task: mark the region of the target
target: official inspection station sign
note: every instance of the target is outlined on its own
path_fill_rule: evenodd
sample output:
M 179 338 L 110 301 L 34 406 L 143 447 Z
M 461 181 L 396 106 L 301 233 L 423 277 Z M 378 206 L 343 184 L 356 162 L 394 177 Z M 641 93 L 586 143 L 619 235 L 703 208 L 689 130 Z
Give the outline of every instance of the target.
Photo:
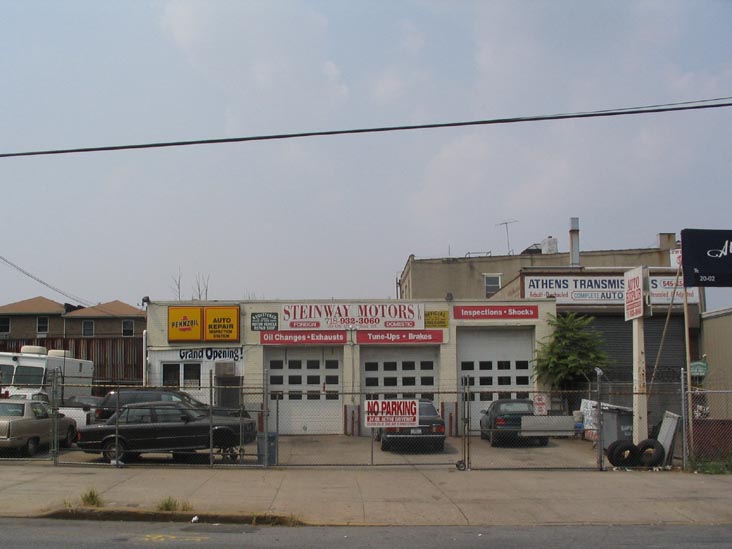
M 419 404 L 418 400 L 403 400 L 366 400 L 365 405 L 365 428 L 414 427 L 419 427 Z

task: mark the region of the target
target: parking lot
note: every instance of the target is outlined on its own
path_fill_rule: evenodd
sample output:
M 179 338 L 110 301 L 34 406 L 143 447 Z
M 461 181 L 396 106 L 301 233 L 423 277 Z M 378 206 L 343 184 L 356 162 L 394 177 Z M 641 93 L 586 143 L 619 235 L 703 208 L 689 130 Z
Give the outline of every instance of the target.
M 388 451 L 382 451 L 377 442 L 373 442 L 369 437 L 355 437 L 340 435 L 294 435 L 277 437 L 276 445 L 270 444 L 270 454 L 274 448 L 274 456 L 270 456 L 270 464 L 276 456 L 275 465 L 283 467 L 316 466 L 453 466 L 464 459 L 463 444 L 469 445 L 470 465 L 472 469 L 592 469 L 597 467 L 597 450 L 590 441 L 574 438 L 551 438 L 548 445 L 508 443 L 499 447 L 492 447 L 488 442 L 477 437 L 448 437 L 444 451 L 437 452 L 421 447 L 398 447 Z M 174 461 L 170 454 L 144 454 L 133 462 L 137 465 L 168 465 L 179 464 L 208 466 L 210 462 L 209 453 L 202 451 L 184 460 Z M 257 466 L 263 464 L 263 456 L 258 453 L 258 443 L 252 443 L 243 447 L 243 454 L 233 459 L 214 453 L 214 464 Z M 99 455 L 84 453 L 75 448 L 61 450 L 58 461 L 63 464 L 93 464 L 109 466 Z M 51 457 L 46 448 L 33 461 L 51 461 Z M 15 454 L 2 454 L 2 459 L 19 459 Z

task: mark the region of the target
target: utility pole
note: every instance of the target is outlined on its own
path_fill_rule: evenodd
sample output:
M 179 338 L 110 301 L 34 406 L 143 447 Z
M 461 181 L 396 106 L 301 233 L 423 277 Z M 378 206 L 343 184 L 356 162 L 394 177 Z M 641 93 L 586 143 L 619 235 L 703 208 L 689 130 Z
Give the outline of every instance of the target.
M 509 229 L 509 224 L 515 223 L 519 221 L 517 220 L 507 220 L 500 223 L 496 224 L 496 226 L 500 226 L 501 225 L 505 226 L 507 241 L 507 255 L 512 255 L 512 251 L 510 246 Z

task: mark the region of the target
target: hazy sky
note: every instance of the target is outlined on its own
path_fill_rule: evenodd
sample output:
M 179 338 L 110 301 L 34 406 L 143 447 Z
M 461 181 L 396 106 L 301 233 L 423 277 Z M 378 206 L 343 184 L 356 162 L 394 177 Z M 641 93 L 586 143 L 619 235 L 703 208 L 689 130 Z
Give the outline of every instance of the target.
M 48 283 L 92 302 L 174 299 L 172 277 L 181 271 L 183 296 L 190 299 L 197 274 L 209 278 L 209 299 L 389 298 L 395 295 L 395 281 L 408 257 L 464 256 L 468 252 L 508 253 L 504 221 L 510 220 L 510 245 L 516 254 L 549 235 L 558 236 L 560 251 L 568 250 L 569 217 L 579 217 L 583 250 L 656 246 L 658 233 L 691 228 L 732 229 L 732 108 L 665 114 L 118 152 L 0 159 L 3 231 L 0 254 Z M 595 110 L 732 96 L 732 1 L 527 2 L 451 1 L 143 1 L 131 2 L 0 0 L 0 153 L 9 152 L 458 121 Z M 0 263 L 0 305 L 40 295 L 62 302 L 69 300 Z M 732 289 L 712 291 L 712 306 L 732 306 Z

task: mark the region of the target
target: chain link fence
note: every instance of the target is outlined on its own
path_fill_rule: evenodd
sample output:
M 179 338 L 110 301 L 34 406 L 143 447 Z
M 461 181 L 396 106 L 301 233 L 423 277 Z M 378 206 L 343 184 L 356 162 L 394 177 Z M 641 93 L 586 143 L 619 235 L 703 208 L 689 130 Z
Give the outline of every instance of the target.
M 24 397 L 0 398 L 0 461 L 27 460 L 57 464 L 133 466 L 283 467 L 344 466 L 448 466 L 460 469 L 604 469 L 610 467 L 683 467 L 689 470 L 732 471 L 732 391 L 686 388 L 683 383 L 657 383 L 647 389 L 647 439 L 633 443 L 633 389 L 631 384 L 593 383 L 577 391 L 504 393 L 476 390 L 468 381 L 457 391 L 403 396 L 398 402 L 413 399 L 419 404 L 419 424 L 370 427 L 366 421 L 367 405 L 372 399 L 390 400 L 393 396 L 335 391 L 276 391 L 260 387 L 216 386 L 213 382 L 182 387 L 85 386 L 57 384 L 53 379 L 49 392 L 28 390 Z M 91 392 L 107 396 L 93 398 Z

